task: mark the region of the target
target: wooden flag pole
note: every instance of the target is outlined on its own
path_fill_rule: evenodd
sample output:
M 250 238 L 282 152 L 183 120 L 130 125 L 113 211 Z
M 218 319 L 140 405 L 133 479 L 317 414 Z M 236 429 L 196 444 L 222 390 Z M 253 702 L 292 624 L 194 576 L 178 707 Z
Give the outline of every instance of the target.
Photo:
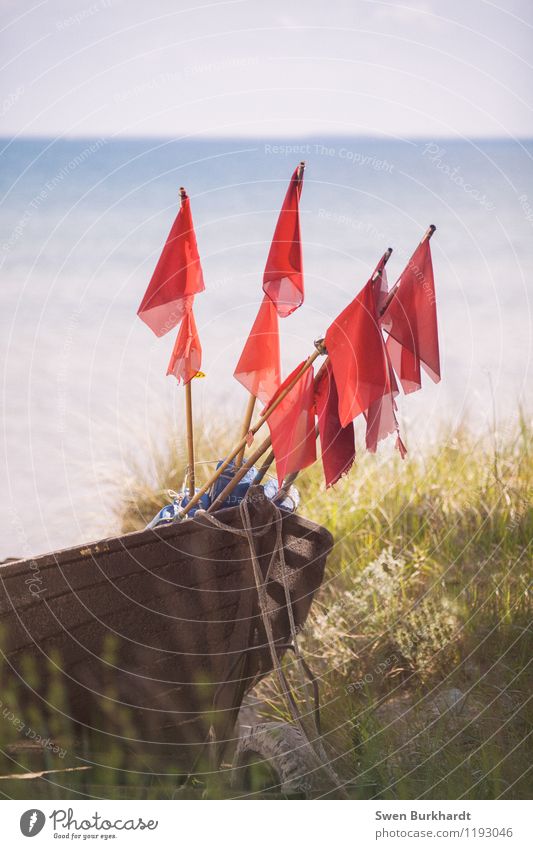
M 260 418 L 249 431 L 254 436 L 300 379 L 312 365 L 319 355 L 323 355 L 325 351 L 321 340 L 315 343 L 316 349 L 308 358 L 291 380 L 269 405 Z M 181 510 L 179 516 L 183 517 L 198 503 L 201 498 L 224 472 L 240 451 L 247 443 L 246 437 L 239 441 L 209 480 L 198 490 L 187 504 Z M 237 476 L 240 482 L 245 473 L 241 475 L 242 470 L 247 467 L 249 463 L 245 463 L 230 483 L 236 480 Z M 270 446 L 267 445 L 258 457 Z M 257 460 L 256 452 L 254 452 L 255 460 Z
M 210 506 L 207 512 L 211 512 L 220 507 L 242 479 L 258 460 L 271 446 L 271 440 L 269 436 L 239 469 L 224 489 Z M 263 480 L 275 458 L 273 452 L 271 451 L 262 465 L 253 481 L 254 485 L 259 483 Z M 329 360 L 328 355 L 315 376 L 314 382 L 316 388 Z M 383 257 L 383 269 L 392 255 L 393 249 L 389 247 L 386 251 Z M 290 478 L 289 486 L 296 478 L 298 473 L 294 473 L 294 478 L 291 474 L 287 480 Z M 374 280 L 378 278 L 380 271 L 376 270 L 371 278 Z M 316 434 L 318 439 L 318 427 L 316 427 Z M 282 486 L 280 493 L 284 488 Z
M 381 310 L 380 315 L 383 316 L 390 304 L 394 298 L 397 292 L 401 278 L 401 276 L 397 282 L 389 293 Z M 427 240 L 431 239 L 432 236 L 436 229 L 436 226 L 432 224 L 429 226 L 421 240 L 420 244 L 422 244 Z
M 385 252 L 383 258 L 383 264 L 382 269 L 376 269 L 372 276 L 372 281 L 375 281 L 381 274 L 383 269 L 389 260 L 391 255 L 393 251 L 392 247 L 389 247 Z
M 256 397 L 254 395 L 250 394 L 243 423 L 241 434 L 241 440 L 245 440 L 244 444 L 237 456 L 235 462 L 236 466 L 240 466 L 242 463 L 246 446 L 246 441 L 249 432 L 256 401 Z
M 275 495 L 272 500 L 275 502 L 280 502 L 284 500 L 288 493 L 291 487 L 297 478 L 300 472 L 296 471 L 287 476 L 284 480 L 281 487 Z
M 192 391 L 191 387 L 192 379 L 185 386 L 186 408 L 186 426 L 187 438 L 188 458 L 187 477 L 189 498 L 193 498 L 195 491 L 195 472 L 194 449 L 193 423 L 192 408 Z
M 208 508 L 207 512 L 211 512 L 220 507 L 242 479 L 258 460 L 272 445 L 271 438 L 269 435 L 264 441 L 240 468 L 221 493 L 217 497 Z M 254 485 L 260 483 L 264 478 L 275 457 L 272 450 L 265 460 L 258 472 L 253 481 Z M 329 357 L 326 358 L 315 376 L 314 382 L 316 388 L 321 374 L 326 367 Z
M 267 456 L 262 464 L 253 480 L 253 484 L 256 485 L 262 482 L 268 471 L 275 459 L 274 451 L 273 453 L 272 449 Z
M 189 380 L 185 385 L 186 413 L 186 429 L 188 458 L 187 475 L 187 482 L 189 499 L 193 498 L 195 493 L 195 469 L 194 446 L 193 413 L 192 415 L 192 380 Z M 187 193 L 184 187 L 180 187 L 180 195 L 181 207 L 187 199 Z
M 242 479 L 267 450 L 271 447 L 271 438 L 269 435 L 248 458 L 228 483 L 224 489 L 217 497 L 208 508 L 207 512 L 212 512 L 220 507 Z M 264 463 L 264 474 L 266 474 L 269 464 Z M 254 478 L 253 484 L 257 483 Z
M 207 512 L 211 512 L 220 507 L 238 484 L 246 474 L 260 458 L 272 445 L 271 438 L 269 435 L 260 446 L 250 456 L 246 462 L 229 482 L 225 488 L 208 508 Z M 259 484 L 264 478 L 275 458 L 273 450 L 271 450 L 253 480 L 253 485 Z M 298 471 L 287 476 L 282 487 L 272 500 L 277 500 L 283 489 L 284 491 L 287 483 L 287 489 L 297 477 Z M 315 430 L 316 434 L 316 438 L 318 438 L 318 425 Z M 317 381 L 318 373 L 315 377 L 315 386 Z
M 241 433 L 241 439 L 246 439 L 249 433 L 251 423 L 256 401 L 256 397 L 254 395 L 250 395 L 243 422 Z M 246 446 L 246 442 L 239 452 L 235 460 L 235 466 L 241 466 L 244 456 Z M 297 169 L 297 181 L 302 182 L 304 170 L 306 165 L 305 161 L 301 161 Z

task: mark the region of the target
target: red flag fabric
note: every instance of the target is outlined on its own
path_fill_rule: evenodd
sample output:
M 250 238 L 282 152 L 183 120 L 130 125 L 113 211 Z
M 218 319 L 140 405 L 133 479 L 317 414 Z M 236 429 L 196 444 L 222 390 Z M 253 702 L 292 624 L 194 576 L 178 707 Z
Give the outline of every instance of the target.
M 137 314 L 157 336 L 161 337 L 178 324 L 192 304 L 194 295 L 204 290 L 204 283 L 192 218 L 189 198 L 185 197 L 170 232 Z
M 382 318 L 382 325 L 388 333 L 387 348 L 394 368 L 406 394 L 421 389 L 421 365 L 435 383 L 440 381 L 440 363 L 435 290 L 429 239 L 425 239 L 417 248 L 399 279 L 396 292 Z
M 300 230 L 299 203 L 304 175 L 298 176 L 300 165 L 292 175 L 275 230 L 263 277 L 263 290 L 273 302 L 280 317 L 287 317 L 302 304 L 304 299 L 304 287 L 302 254 Z
M 167 370 L 167 375 L 173 374 L 179 382 L 187 383 L 201 370 L 202 351 L 198 333 L 192 309 L 191 307 L 186 313 L 182 321 Z
M 399 392 L 392 366 L 389 359 L 389 391 L 380 398 L 372 403 L 364 414 L 366 421 L 366 447 L 369 452 L 376 453 L 378 442 L 393 433 L 397 434 L 396 446 L 403 458 L 408 453 L 400 436 L 399 425 L 396 414 L 397 410 L 395 399 Z
M 276 461 L 278 483 L 280 487 L 288 474 L 298 471 L 314 463 L 316 459 L 316 445 L 314 391 L 314 369 L 310 367 L 295 385 L 267 420 L 271 436 L 273 450 Z M 270 400 L 269 405 L 276 399 L 286 386 L 301 369 L 305 363 L 301 363 L 287 378 Z
M 315 386 L 315 402 L 319 429 L 321 448 L 321 456 L 325 479 L 326 488 L 333 485 L 350 470 L 355 458 L 355 439 L 353 421 L 343 428 L 340 422 L 338 411 L 338 393 L 330 362 L 326 361 L 325 366 L 318 377 Z
M 373 283 L 370 279 L 353 301 L 348 306 L 335 320 L 326 332 L 325 343 L 330 359 L 339 395 L 339 417 L 343 428 L 358 415 L 367 410 L 373 402 L 381 398 L 390 388 L 388 365 L 385 345 L 377 317 Z
M 271 300 L 265 295 L 234 373 L 236 379 L 264 404 L 272 397 L 280 385 L 281 377 L 279 335 L 277 312 Z
M 389 292 L 389 287 L 385 264 L 390 254 L 387 251 L 381 258 L 372 275 L 371 279 L 373 283 L 374 296 L 377 316 L 380 316 Z
M 407 452 L 400 436 L 399 426 L 396 414 L 397 410 L 395 399 L 399 392 L 397 383 L 387 349 L 385 349 L 388 373 L 388 391 L 380 398 L 372 402 L 368 409 L 364 413 L 366 421 L 366 447 L 369 452 L 376 453 L 378 442 L 393 433 L 397 434 L 396 446 L 403 458 Z M 376 313 L 376 320 L 380 323 L 380 316 L 388 295 L 389 289 L 385 265 L 389 253 L 385 253 L 379 262 L 372 276 Z

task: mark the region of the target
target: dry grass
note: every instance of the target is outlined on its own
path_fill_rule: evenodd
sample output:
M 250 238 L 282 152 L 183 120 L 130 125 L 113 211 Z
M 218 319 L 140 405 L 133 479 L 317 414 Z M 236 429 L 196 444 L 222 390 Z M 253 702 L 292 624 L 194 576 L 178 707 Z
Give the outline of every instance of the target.
M 530 594 L 531 569 L 533 453 L 532 426 L 520 415 L 516 422 L 498 431 L 476 436 L 465 428 L 443 435 L 424 456 L 410 456 L 403 462 L 385 446 L 376 457 L 361 453 L 353 472 L 332 491 L 324 492 L 319 464 L 301 476 L 302 512 L 330 529 L 336 540 L 324 585 L 301 643 L 320 680 L 323 720 L 330 752 L 351 793 L 359 797 L 406 798 L 527 797 L 531 753 L 529 745 L 532 641 Z M 132 475 L 128 498 L 120 508 L 123 530 L 141 527 L 167 499 L 165 490 L 178 488 L 184 473 L 184 456 L 173 437 L 168 452 L 155 456 L 152 477 Z M 261 688 L 271 714 L 284 716 L 282 702 L 271 679 Z M 212 434 L 198 454 L 215 458 L 224 452 Z
M 121 487 L 121 499 L 115 506 L 116 517 L 120 531 L 124 533 L 143 529 L 159 510 L 171 500 L 169 492 L 183 490 L 187 463 L 186 445 L 181 431 L 169 428 L 164 442 L 149 446 L 148 450 L 142 454 L 142 463 L 132 456 L 130 463 L 130 470 Z M 198 459 L 196 470 L 197 475 L 202 481 L 214 471 L 216 462 L 223 455 L 221 446 L 228 447 L 228 439 L 223 425 L 215 423 L 202 429 L 197 428 L 195 435 L 195 452 Z M 145 459 L 146 454 L 150 457 L 147 467 Z
M 530 796 L 531 734 L 533 716 L 530 699 L 533 646 L 531 631 L 531 552 L 533 535 L 532 482 L 532 429 L 522 416 L 515 425 L 479 438 L 464 429 L 441 439 L 425 457 L 410 458 L 405 464 L 394 458 L 363 457 L 353 477 L 343 481 L 334 494 L 320 492 L 317 470 L 302 479 L 304 512 L 329 527 L 337 541 L 328 565 L 328 577 L 302 642 L 321 681 L 324 725 L 332 756 L 354 796 L 388 798 L 513 798 Z M 264 693 L 278 704 L 269 682 Z
M 352 796 L 362 798 L 530 798 L 532 712 L 530 703 L 532 650 L 530 593 L 532 537 L 533 428 L 522 416 L 508 428 L 480 436 L 463 429 L 442 436 L 424 456 L 411 456 L 403 463 L 384 446 L 377 456 L 361 454 L 353 472 L 332 491 L 324 492 L 319 465 L 304 473 L 299 482 L 302 498 L 301 512 L 331 529 L 336 541 L 322 589 L 300 643 L 320 681 L 324 738 L 335 767 Z M 162 450 L 153 450 L 151 469 L 141 469 L 133 462 L 117 517 L 124 532 L 142 528 L 168 499 L 167 491 L 181 488 L 186 460 L 178 435 L 172 432 Z M 127 787 L 106 786 L 103 796 L 172 797 L 174 782 L 139 776 L 123 767 L 124 751 L 117 751 L 117 763 L 128 777 Z M 222 427 L 197 436 L 198 456 L 217 460 L 231 440 Z M 261 686 L 267 713 L 284 716 L 283 704 L 271 677 Z

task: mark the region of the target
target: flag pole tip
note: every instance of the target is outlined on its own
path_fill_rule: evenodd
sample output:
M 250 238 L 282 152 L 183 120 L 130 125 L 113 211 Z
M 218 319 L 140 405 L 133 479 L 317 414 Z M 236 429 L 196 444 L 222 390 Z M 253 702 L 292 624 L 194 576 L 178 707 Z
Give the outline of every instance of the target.
M 430 239 L 434 233 L 436 229 L 436 227 L 434 224 L 430 224 L 428 228 L 422 239 L 422 243 Z

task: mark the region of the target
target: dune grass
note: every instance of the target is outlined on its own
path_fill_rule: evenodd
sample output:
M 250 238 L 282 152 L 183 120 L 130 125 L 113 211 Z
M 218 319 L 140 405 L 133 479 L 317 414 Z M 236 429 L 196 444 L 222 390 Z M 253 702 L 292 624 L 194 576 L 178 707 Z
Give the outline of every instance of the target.
M 530 589 L 533 528 L 532 492 L 533 474 L 533 429 L 522 414 L 515 422 L 486 434 L 474 434 L 466 428 L 443 434 L 423 456 L 410 456 L 403 462 L 385 445 L 376 457 L 362 453 L 351 473 L 332 490 L 324 491 L 319 463 L 299 477 L 303 514 L 329 528 L 336 541 L 329 560 L 325 582 L 300 642 L 320 681 L 323 723 L 328 751 L 351 796 L 363 798 L 517 798 L 529 796 L 532 756 L 531 663 L 533 656 Z M 176 434 L 165 451 L 155 454 L 152 473 L 132 474 L 126 500 L 120 505 L 119 518 L 123 531 L 141 528 L 168 499 L 166 491 L 181 486 L 186 459 Z M 223 455 L 227 434 L 209 433 L 200 438 L 197 456 L 215 458 Z M 260 687 L 267 715 L 284 716 L 283 704 L 271 678 Z
M 335 539 L 324 582 L 298 643 L 320 682 L 323 741 L 335 769 L 352 798 L 415 799 L 531 798 L 533 713 L 531 704 L 533 644 L 531 625 L 533 426 L 522 416 L 507 427 L 481 435 L 462 429 L 442 434 L 423 455 L 410 454 L 403 463 L 389 445 L 382 445 L 376 457 L 361 452 L 351 473 L 332 490 L 324 491 L 319 462 L 300 476 L 301 513 L 329 528 Z M 173 798 L 178 783 L 171 763 L 141 766 L 121 745 L 108 754 L 108 764 L 80 770 L 66 730 L 55 729 L 67 755 L 35 749 L 32 733 L 44 724 L 18 704 L 19 689 L 11 694 L 4 686 L 0 708 L 1 792 L 16 798 Z M 180 490 L 185 472 L 185 449 L 179 433 L 170 433 L 165 443 L 150 451 L 150 468 L 133 462 L 117 508 L 117 523 L 123 532 L 141 529 L 169 499 L 168 490 Z M 210 462 L 197 468 L 199 480 L 205 477 L 231 440 L 223 426 L 196 432 L 197 456 Z M 290 719 L 272 675 L 257 690 L 266 717 Z M 44 767 L 53 771 L 43 777 L 20 781 L 5 776 Z M 301 682 L 288 655 L 284 663 L 305 711 Z M 229 782 L 220 781 L 215 795 L 232 796 Z M 189 790 L 196 799 L 207 791 L 200 785 Z

